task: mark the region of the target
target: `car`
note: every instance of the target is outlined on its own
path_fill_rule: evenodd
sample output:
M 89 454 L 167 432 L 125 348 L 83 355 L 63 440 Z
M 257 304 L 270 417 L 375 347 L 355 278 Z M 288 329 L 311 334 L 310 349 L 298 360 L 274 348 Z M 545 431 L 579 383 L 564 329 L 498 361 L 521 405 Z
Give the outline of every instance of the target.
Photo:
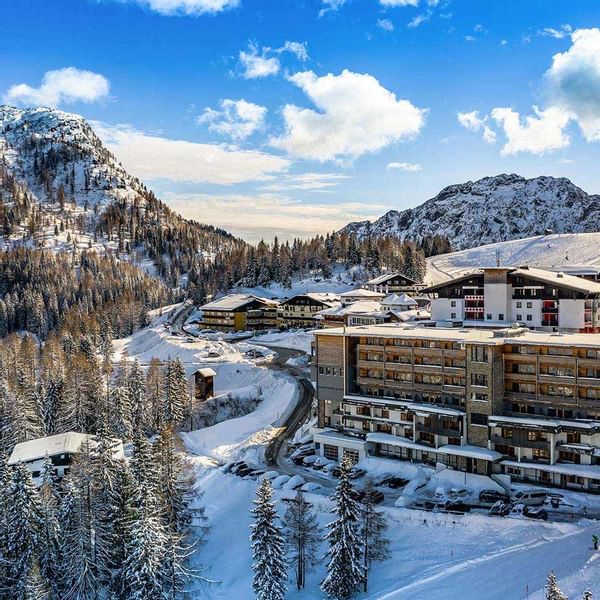
M 351 496 L 354 500 L 358 502 L 362 502 L 366 494 L 365 490 L 364 489 L 360 489 L 352 488 L 350 494 Z
M 485 504 L 494 504 L 500 501 L 504 503 L 508 503 L 510 501 L 510 497 L 506 494 L 492 489 L 483 489 L 479 494 L 479 501 Z
M 367 474 L 366 470 L 355 467 L 352 467 L 349 474 L 349 478 L 353 480 L 358 479 L 365 476 Z
M 299 475 L 293 475 L 287 482 L 282 485 L 281 489 L 291 491 L 301 487 L 306 483 L 304 478 Z
M 331 461 L 331 460 L 324 457 L 319 456 L 312 464 L 312 468 L 316 470 L 320 470 L 322 469 L 329 464 L 336 464 Z
M 537 506 L 531 506 L 525 505 L 523 510 L 523 514 L 527 517 L 533 519 L 538 519 L 548 521 L 548 514 L 546 510 L 541 507 Z
M 312 482 L 308 482 L 301 486 L 300 490 L 304 492 L 310 493 L 319 491 L 322 487 L 320 484 Z
M 290 480 L 290 476 L 288 475 L 279 475 L 279 476 L 272 480 L 271 484 L 274 490 L 275 489 L 281 489 L 282 486 Z
M 245 477 L 252 474 L 253 473 L 255 469 L 251 468 L 252 467 L 244 466 L 246 467 L 241 467 L 235 471 L 235 475 L 239 476 L 240 477 Z
M 398 489 L 404 487 L 408 482 L 408 480 L 400 477 L 390 476 L 382 480 L 378 485 L 382 486 L 386 486 L 392 489 Z
M 312 466 L 319 458 L 319 457 L 313 454 L 314 455 L 309 455 L 304 457 L 302 461 L 302 465 L 305 466 Z
M 504 517 L 508 515 L 510 511 L 510 505 L 502 500 L 498 500 L 490 507 L 489 512 L 490 515 L 495 515 Z
M 434 495 L 434 499 L 438 501 L 443 500 L 447 498 L 446 490 L 442 487 L 440 486 L 435 489 Z
M 542 506 L 546 500 L 548 496 L 547 492 L 544 490 L 538 490 L 533 489 L 520 491 L 514 496 L 514 502 L 517 504 L 522 504 L 528 506 Z
M 339 468 L 337 463 L 332 461 L 332 462 L 328 464 L 323 467 L 322 471 L 327 474 L 332 474 L 335 469 Z
M 470 496 L 471 492 L 465 488 L 451 488 L 447 494 L 448 498 L 452 500 L 462 499 L 466 498 Z
M 314 453 L 314 447 L 310 444 L 303 444 L 294 449 L 290 456 L 292 460 L 299 456 L 305 456 Z
M 266 472 L 259 476 L 259 480 L 261 481 L 266 479 L 267 480 L 271 481 L 280 476 L 280 472 L 273 470 Z
M 444 510 L 448 512 L 460 513 L 463 514 L 471 511 L 471 507 L 467 504 L 459 500 L 450 500 L 444 503 Z
M 420 510 L 424 510 L 431 511 L 436 507 L 436 503 L 426 500 L 418 500 L 413 503 L 413 508 Z

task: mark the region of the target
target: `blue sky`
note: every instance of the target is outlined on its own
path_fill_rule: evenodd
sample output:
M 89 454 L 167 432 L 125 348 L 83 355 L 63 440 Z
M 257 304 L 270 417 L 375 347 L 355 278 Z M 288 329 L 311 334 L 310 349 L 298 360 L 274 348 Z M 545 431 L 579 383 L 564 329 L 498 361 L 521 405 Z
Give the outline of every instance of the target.
M 600 192 L 597 164 L 600 138 L 600 29 L 600 9 L 596 0 L 332 0 L 4 0 L 0 33 L 0 92 L 5 102 L 20 106 L 49 105 L 85 116 L 125 165 L 184 215 L 226 228 L 250 240 L 307 236 L 337 228 L 351 220 L 377 217 L 390 208 L 402 209 L 417 205 L 450 184 L 500 173 L 566 176 L 589 192 Z

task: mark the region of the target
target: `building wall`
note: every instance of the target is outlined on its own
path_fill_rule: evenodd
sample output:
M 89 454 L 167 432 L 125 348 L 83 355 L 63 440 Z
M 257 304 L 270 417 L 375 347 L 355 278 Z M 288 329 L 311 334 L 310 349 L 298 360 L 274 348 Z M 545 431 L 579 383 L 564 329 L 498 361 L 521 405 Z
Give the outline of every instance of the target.
M 511 318 L 510 310 L 511 308 L 511 299 L 512 287 L 504 283 L 488 283 L 486 279 L 484 286 L 484 298 L 485 320 L 510 322 Z M 491 319 L 487 317 L 491 314 Z
M 455 299 L 439 298 L 431 301 L 431 319 L 435 321 L 443 321 L 452 319 L 451 314 L 456 313 L 456 319 L 460 320 L 464 319 L 464 300 L 459 298 Z M 452 306 L 453 303 L 456 306 Z
M 584 301 L 580 300 L 564 299 L 559 299 L 559 327 L 562 329 L 566 329 L 578 331 L 585 327 L 584 312 Z
M 320 428 L 330 424 L 333 412 L 339 409 L 344 393 L 344 338 L 340 336 L 317 335 L 315 341 L 316 368 L 317 395 L 319 403 L 318 421 Z

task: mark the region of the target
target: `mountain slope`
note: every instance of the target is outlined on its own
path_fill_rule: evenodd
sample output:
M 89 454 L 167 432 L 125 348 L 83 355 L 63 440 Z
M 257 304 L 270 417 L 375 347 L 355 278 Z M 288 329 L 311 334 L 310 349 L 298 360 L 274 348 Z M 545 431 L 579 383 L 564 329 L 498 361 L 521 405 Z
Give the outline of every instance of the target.
M 544 176 L 531 179 L 526 179 L 517 175 L 502 174 L 444 188 L 438 195 L 415 208 L 402 211 L 391 210 L 374 222 L 362 222 L 350 223 L 341 231 L 355 234 L 360 237 L 393 235 L 404 239 L 421 240 L 424 236 L 436 233 L 448 237 L 453 248 L 462 249 L 497 242 L 541 235 L 548 229 L 561 233 L 590 232 L 600 230 L 600 196 L 587 194 L 567 179 Z
M 161 202 L 136 178 L 127 173 L 115 157 L 105 148 L 88 123 L 79 116 L 48 108 L 21 109 L 0 105 L 0 219 L 5 248 L 24 245 L 62 250 L 90 248 L 118 253 L 119 258 L 141 263 L 145 260 L 151 260 L 160 274 L 173 284 L 193 267 L 195 261 L 214 261 L 219 253 L 233 252 L 246 244 L 223 230 L 184 219 Z

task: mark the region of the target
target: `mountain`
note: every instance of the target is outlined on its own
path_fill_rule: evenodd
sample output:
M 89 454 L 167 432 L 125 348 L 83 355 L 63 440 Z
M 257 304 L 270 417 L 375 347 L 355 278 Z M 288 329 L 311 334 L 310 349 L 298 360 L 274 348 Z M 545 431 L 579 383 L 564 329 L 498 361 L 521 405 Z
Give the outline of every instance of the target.
M 91 127 L 82 117 L 49 108 L 20 109 L 9 106 L 0 106 L 0 231 L 5 249 L 20 246 L 51 249 L 56 251 L 93 249 L 99 252 L 116 254 L 120 259 L 143 265 L 151 272 L 159 274 L 172 285 L 177 285 L 181 277 L 193 268 L 197 270 L 245 247 L 244 242 L 220 229 L 185 219 L 170 209 L 138 180 L 127 172 L 112 153 L 106 149 Z
M 545 176 L 527 179 L 515 174 L 502 174 L 444 188 L 438 195 L 415 208 L 400 211 L 392 210 L 373 222 L 366 221 L 350 223 L 341 232 L 356 234 L 359 238 L 391 236 L 418 241 L 429 235 L 437 234 L 447 237 L 454 249 L 463 249 L 491 243 L 540 235 L 549 230 L 559 233 L 592 232 L 600 230 L 600 196 L 588 194 L 573 184 L 569 179 Z

